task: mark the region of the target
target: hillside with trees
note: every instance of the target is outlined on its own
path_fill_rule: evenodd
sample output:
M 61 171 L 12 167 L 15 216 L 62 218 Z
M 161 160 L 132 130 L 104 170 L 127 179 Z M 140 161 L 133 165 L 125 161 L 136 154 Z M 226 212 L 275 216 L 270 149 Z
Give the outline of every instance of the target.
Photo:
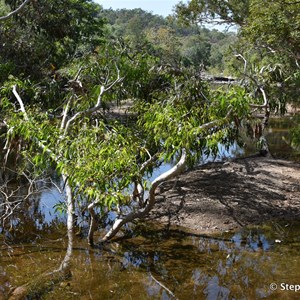
M 225 32 L 221 32 L 215 29 L 210 30 L 202 26 L 194 25 L 188 26 L 177 20 L 174 16 L 164 17 L 152 14 L 139 9 L 130 10 L 122 9 L 114 11 L 114 10 L 104 10 L 104 15 L 108 22 L 110 30 L 115 37 L 123 39 L 138 47 L 144 44 L 152 48 L 151 53 L 161 59 L 162 63 L 169 64 L 174 66 L 182 64 L 187 67 L 194 67 L 200 71 L 208 70 L 208 72 L 221 73 L 227 69 L 226 62 L 226 56 L 230 47 L 236 42 L 236 35 L 233 31 Z

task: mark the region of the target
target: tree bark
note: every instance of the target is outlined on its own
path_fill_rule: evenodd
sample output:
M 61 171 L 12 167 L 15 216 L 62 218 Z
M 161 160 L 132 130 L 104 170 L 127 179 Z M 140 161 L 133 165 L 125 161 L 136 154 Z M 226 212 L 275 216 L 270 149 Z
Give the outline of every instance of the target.
M 88 241 L 89 245 L 93 246 L 94 244 L 94 233 L 97 229 L 97 224 L 96 215 L 94 209 L 96 203 L 95 201 L 88 205 L 88 210 L 90 214 L 91 220 L 90 218 L 90 223 L 88 235 Z
M 162 183 L 180 174 L 185 170 L 186 164 L 187 154 L 185 148 L 182 151 L 181 157 L 178 163 L 171 169 L 162 174 L 158 177 L 151 183 L 151 187 L 149 191 L 149 199 L 145 207 L 136 211 L 134 211 L 123 217 L 116 219 L 112 227 L 106 235 L 102 238 L 101 243 L 109 240 L 115 236 L 123 225 L 135 219 L 139 219 L 144 217 L 150 212 L 153 207 L 155 203 L 155 191 L 158 186 Z

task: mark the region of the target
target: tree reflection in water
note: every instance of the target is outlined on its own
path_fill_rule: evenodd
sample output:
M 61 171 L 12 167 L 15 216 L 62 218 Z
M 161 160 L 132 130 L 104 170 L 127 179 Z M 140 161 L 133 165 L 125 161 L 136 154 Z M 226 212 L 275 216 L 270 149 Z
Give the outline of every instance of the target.
M 73 229 L 70 225 L 66 235 L 66 217 L 57 217 L 52 206 L 65 198 L 67 193 L 60 194 L 51 181 L 40 181 L 28 196 L 30 181 L 10 178 L 0 185 L 3 192 L 0 196 L 2 220 L 0 230 L 1 243 L 0 292 L 0 299 L 5 297 L 17 287 L 30 287 L 37 293 L 45 293 L 43 299 L 74 299 L 92 297 L 96 299 L 123 299 L 127 297 L 151 299 L 215 299 L 240 298 L 261 299 L 267 297 L 283 297 L 282 291 L 271 292 L 268 285 L 272 282 L 279 282 L 288 277 L 292 283 L 299 278 L 300 261 L 299 246 L 299 223 L 286 222 L 281 227 L 280 223 L 274 222 L 262 228 L 258 227 L 247 229 L 234 233 L 230 233 L 217 237 L 189 234 L 175 228 L 166 229 L 152 224 L 145 223 L 132 232 L 130 238 L 91 249 L 87 246 L 85 239 L 77 236 L 73 239 Z M 13 214 L 5 215 L 7 202 L 5 195 L 14 195 L 10 200 L 18 204 L 13 210 Z M 49 279 L 51 274 L 51 285 L 43 286 Z M 67 224 L 73 224 L 71 213 Z M 60 271 L 63 276 L 56 276 Z

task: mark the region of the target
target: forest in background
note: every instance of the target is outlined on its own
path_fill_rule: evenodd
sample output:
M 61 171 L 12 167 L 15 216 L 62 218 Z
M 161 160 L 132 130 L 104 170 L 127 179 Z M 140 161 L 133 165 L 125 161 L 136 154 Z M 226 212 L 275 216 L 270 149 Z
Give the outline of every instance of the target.
M 211 74 L 219 74 L 224 73 L 230 76 L 230 54 L 233 50 L 234 43 L 238 40 L 235 32 L 231 31 L 227 31 L 221 32 L 215 29 L 210 30 L 202 26 L 184 24 L 180 22 L 173 16 L 164 17 L 147 12 L 140 9 L 129 10 L 125 9 L 115 10 L 109 9 L 104 11 L 104 15 L 107 20 L 109 25 L 109 29 L 115 37 L 125 40 L 135 47 L 142 47 L 148 45 L 152 50 L 153 54 L 160 58 L 163 63 L 173 65 L 178 65 L 182 64 L 187 67 L 193 66 L 200 71 L 206 71 Z

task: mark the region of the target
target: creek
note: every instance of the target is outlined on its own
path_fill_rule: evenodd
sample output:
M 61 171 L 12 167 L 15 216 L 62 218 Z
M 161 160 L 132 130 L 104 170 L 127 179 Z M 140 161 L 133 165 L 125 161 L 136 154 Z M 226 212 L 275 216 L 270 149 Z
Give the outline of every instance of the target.
M 72 258 L 71 277 L 55 285 L 46 293 L 37 299 L 189 299 L 299 299 L 299 292 L 285 290 L 300 283 L 300 221 L 279 222 L 275 220 L 266 224 L 244 228 L 237 232 L 228 232 L 211 236 L 191 233 L 184 228 L 172 227 L 167 230 L 159 224 L 142 222 L 137 225 L 130 225 L 124 238 L 93 248 L 88 247 L 84 232 L 75 236 Z M 62 201 L 62 196 L 50 182 L 43 182 L 41 191 L 22 201 L 19 213 L 7 218 L 5 228 L 0 224 L 0 299 L 6 299 L 11 289 L 24 284 L 46 272 L 50 272 L 59 266 L 65 255 L 68 241 L 66 235 L 65 216 L 55 212 L 54 205 Z M 300 161 L 298 152 L 288 146 L 288 130 L 291 120 L 273 119 L 267 135 L 272 154 L 276 157 Z M 244 150 L 235 145 L 229 152 L 224 151 L 217 159 L 247 155 L 256 151 L 248 145 Z M 28 185 L 20 183 L 11 183 L 11 190 L 16 190 L 16 198 L 27 194 Z M 163 165 L 153 176 L 165 171 L 171 165 Z

